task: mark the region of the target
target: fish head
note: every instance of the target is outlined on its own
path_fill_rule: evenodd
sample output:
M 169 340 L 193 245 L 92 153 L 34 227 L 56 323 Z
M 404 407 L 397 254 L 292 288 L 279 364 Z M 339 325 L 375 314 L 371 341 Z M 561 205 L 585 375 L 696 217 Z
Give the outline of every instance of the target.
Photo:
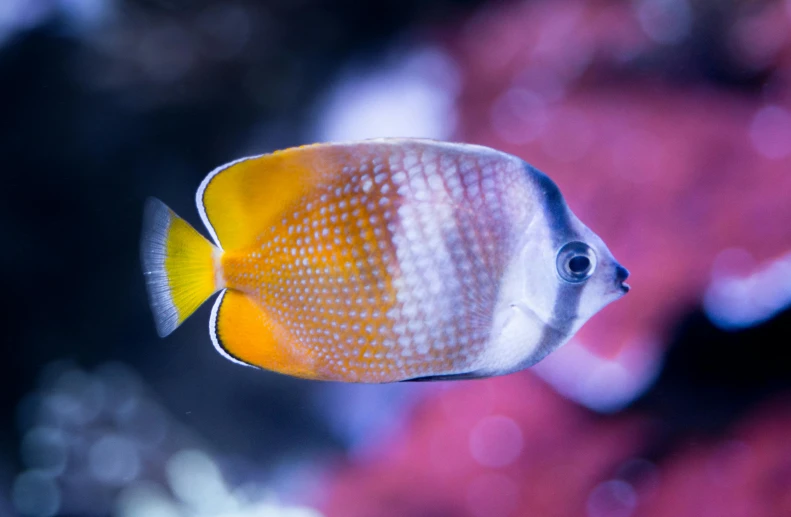
M 601 238 L 570 213 L 574 231 L 565 242 L 557 244 L 554 256 L 554 268 L 556 285 L 553 318 L 550 323 L 557 328 L 566 328 L 573 334 L 590 318 L 609 304 L 624 296 L 631 288 L 626 282 L 630 272 L 617 261 Z
M 530 309 L 545 324 L 565 334 L 573 334 L 591 317 L 610 303 L 620 298 L 629 291 L 630 287 L 625 281 L 629 275 L 629 271 L 617 261 L 602 239 L 586 226 L 564 206 L 567 211 L 568 226 L 559 233 L 549 225 L 539 222 L 533 228 L 534 235 L 528 235 L 519 254 L 524 274 L 521 287 L 522 291 L 516 303 Z
M 521 357 L 518 364 L 519 369 L 534 364 L 567 341 L 589 319 L 604 307 L 622 297 L 631 288 L 624 282 L 630 273 L 615 258 L 602 239 L 586 226 L 571 212 L 556 185 L 542 173 L 535 171 L 537 206 L 528 223 L 515 231 L 515 248 L 505 274 L 495 315 L 495 338 L 503 349 L 513 350 L 519 346 Z

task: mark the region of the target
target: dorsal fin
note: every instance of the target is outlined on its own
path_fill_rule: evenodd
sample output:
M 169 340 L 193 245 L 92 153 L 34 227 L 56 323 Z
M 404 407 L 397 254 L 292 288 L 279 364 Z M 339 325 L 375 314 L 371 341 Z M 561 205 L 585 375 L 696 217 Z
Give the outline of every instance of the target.
M 321 174 L 312 162 L 318 145 L 295 148 L 264 155 L 243 158 L 221 166 L 210 173 L 203 181 L 196 195 L 196 202 L 203 221 L 216 244 L 225 250 L 241 249 L 254 243 L 256 236 L 287 206 L 295 201 L 318 181 Z
M 215 243 L 224 250 L 240 250 L 253 244 L 262 231 L 271 225 L 274 219 L 307 192 L 328 177 L 336 178 L 345 170 L 354 170 L 353 165 L 376 165 L 377 157 L 380 161 L 383 155 L 382 148 L 406 144 L 415 149 L 431 148 L 468 149 L 474 150 L 483 149 L 465 144 L 450 144 L 418 139 L 383 138 L 355 142 L 321 143 L 291 148 L 269 154 L 242 158 L 216 168 L 203 180 L 196 194 L 196 202 L 202 218 Z
M 493 152 L 484 148 L 464 144 L 452 144 L 417 139 L 383 138 L 355 142 L 315 144 L 291 148 L 269 154 L 243 158 L 218 167 L 203 180 L 196 195 L 196 202 L 202 218 L 215 243 L 224 250 L 239 250 L 254 244 L 257 237 L 289 206 L 327 177 L 337 178 L 344 169 L 353 171 L 352 165 L 375 164 L 376 159 L 382 159 L 382 148 L 397 145 L 409 145 L 411 149 L 442 148 L 460 150 Z

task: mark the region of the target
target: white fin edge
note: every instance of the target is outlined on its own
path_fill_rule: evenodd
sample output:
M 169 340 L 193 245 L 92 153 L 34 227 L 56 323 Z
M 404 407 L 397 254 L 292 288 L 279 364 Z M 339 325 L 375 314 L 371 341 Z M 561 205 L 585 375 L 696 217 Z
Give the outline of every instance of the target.
M 171 291 L 165 268 L 166 248 L 169 231 L 172 219 L 171 211 L 164 203 L 155 198 L 148 198 L 144 207 L 143 226 L 141 237 L 141 261 L 146 284 L 146 288 L 158 335 L 163 338 L 174 331 L 179 325 L 179 315 L 172 298 Z
M 237 164 L 245 161 L 260 158 L 268 153 L 251 156 L 243 157 L 222 165 L 211 171 L 202 181 L 196 193 L 196 203 L 200 216 L 212 239 L 215 245 L 222 250 L 222 246 L 215 230 L 208 217 L 203 200 L 205 191 L 211 181 L 218 175 L 225 170 Z
M 212 308 L 209 323 L 209 331 L 212 342 L 217 352 L 230 361 L 237 364 L 258 369 L 258 367 L 238 359 L 227 352 L 222 345 L 217 333 L 217 319 L 222 302 L 227 291 L 227 289 L 223 289 L 216 299 Z

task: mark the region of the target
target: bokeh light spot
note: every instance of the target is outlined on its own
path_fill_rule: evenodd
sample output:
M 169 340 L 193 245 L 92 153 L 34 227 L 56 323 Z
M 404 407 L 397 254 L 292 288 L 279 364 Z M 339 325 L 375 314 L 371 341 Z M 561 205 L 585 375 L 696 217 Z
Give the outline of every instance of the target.
M 47 427 L 35 427 L 24 436 L 21 446 L 21 455 L 24 462 L 29 468 L 41 470 L 53 475 L 57 475 L 63 472 L 68 458 L 68 446 L 64 433 L 58 429 Z
M 67 397 L 76 403 L 69 415 L 72 422 L 83 426 L 96 418 L 102 408 L 105 395 L 103 385 L 90 377 L 86 372 L 76 367 L 63 372 L 55 382 L 53 388 L 55 392 Z
M 522 452 L 523 444 L 523 437 L 521 429 L 511 418 L 499 415 L 484 417 L 472 430 L 469 439 L 469 446 L 471 455 L 479 464 L 489 467 L 504 467 L 514 462 Z
M 123 490 L 120 495 L 116 504 L 116 517 L 182 517 L 183 514 L 175 503 L 171 501 L 163 488 L 156 484 L 149 482 L 144 482 L 133 485 Z
M 205 511 L 214 510 L 221 510 L 227 506 L 230 498 L 218 467 L 207 454 L 196 450 L 183 450 L 173 455 L 167 464 L 167 474 L 169 483 L 175 494 L 183 501 L 188 504 Z
M 602 483 L 595 487 L 589 496 L 587 502 L 587 513 L 588 517 L 628 517 L 632 515 L 637 505 L 638 498 L 636 492 L 630 484 L 621 480 L 611 480 Z
M 715 261 L 715 267 L 712 274 L 712 281 L 704 296 L 703 305 L 706 314 L 713 323 L 724 330 L 733 330 L 752 326 L 767 320 L 791 304 L 791 253 L 779 258 L 745 275 L 740 271 L 750 264 L 749 257 L 742 257 L 740 262 L 734 262 L 740 258 L 731 250 L 727 255 Z
M 534 92 L 519 88 L 514 88 L 508 90 L 494 102 L 490 114 L 492 128 L 503 141 L 515 144 L 523 144 L 534 140 L 542 134 L 547 124 L 547 112 L 544 101 Z
M 642 495 L 649 497 L 656 493 L 660 482 L 660 473 L 655 463 L 642 458 L 632 458 L 623 463 L 618 469 L 617 477 L 628 482 Z
M 667 44 L 675 44 L 686 38 L 692 28 L 692 12 L 687 0 L 636 0 L 634 4 L 635 13 L 641 27 L 647 36 L 658 43 Z
M 96 375 L 101 381 L 106 390 L 107 394 L 105 401 L 105 409 L 114 412 L 122 412 L 127 409 L 128 405 L 137 403 L 138 398 L 142 390 L 142 382 L 138 376 L 129 367 L 122 363 L 116 362 L 109 362 L 100 366 L 96 371 Z
M 48 517 L 56 515 L 59 511 L 61 500 L 60 490 L 52 477 L 38 470 L 29 470 L 17 476 L 12 486 L 12 501 L 14 506 L 20 514 L 32 517 Z
M 456 115 L 454 101 L 459 89 L 458 66 L 448 54 L 436 48 L 422 48 L 409 53 L 402 59 L 390 65 L 371 70 L 350 69 L 330 91 L 327 99 L 319 109 L 316 139 L 320 141 L 339 141 L 378 137 L 419 137 L 441 139 L 447 139 L 454 131 Z
M 109 434 L 102 437 L 91 446 L 89 453 L 89 467 L 92 475 L 99 481 L 111 485 L 122 485 L 135 479 L 140 471 L 140 459 L 138 450 L 131 440 L 121 435 Z
M 120 428 L 138 441 L 141 446 L 150 447 L 155 447 L 161 443 L 167 434 L 168 422 L 165 413 L 159 405 L 145 398 L 136 397 L 129 400 L 127 404 L 119 411 L 117 416 L 119 428 Z
M 779 159 L 791 155 L 791 114 L 784 108 L 772 105 L 764 107 L 757 111 L 752 120 L 749 131 L 754 148 L 762 155 L 770 159 Z

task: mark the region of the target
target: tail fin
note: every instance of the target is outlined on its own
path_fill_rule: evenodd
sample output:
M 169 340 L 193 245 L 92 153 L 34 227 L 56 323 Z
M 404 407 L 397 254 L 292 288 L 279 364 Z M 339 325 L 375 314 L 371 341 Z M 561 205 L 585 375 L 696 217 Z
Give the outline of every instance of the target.
M 141 247 L 141 257 L 148 295 L 158 334 L 163 337 L 171 333 L 209 297 L 223 287 L 217 269 L 222 251 L 214 246 L 191 226 L 177 215 L 158 199 L 149 198 L 145 205 Z

